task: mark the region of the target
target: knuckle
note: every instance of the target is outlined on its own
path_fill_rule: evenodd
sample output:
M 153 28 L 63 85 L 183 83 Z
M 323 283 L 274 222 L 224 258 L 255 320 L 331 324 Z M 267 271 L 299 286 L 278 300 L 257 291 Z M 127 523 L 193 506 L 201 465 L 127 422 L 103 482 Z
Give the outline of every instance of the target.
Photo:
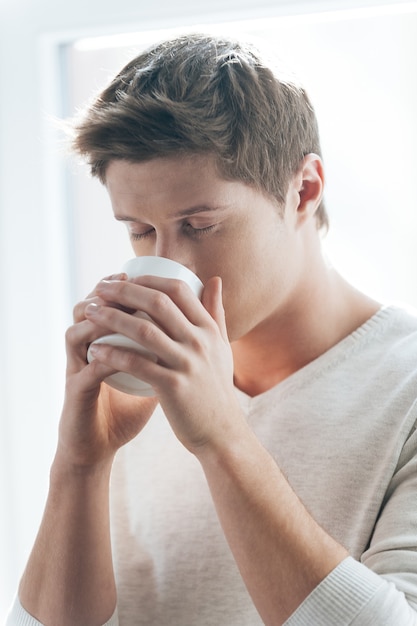
M 83 315 L 84 310 L 85 306 L 84 307 L 84 302 L 81 302 L 76 304 L 73 308 L 72 312 L 72 316 L 74 321 L 80 321 Z
M 170 294 L 171 294 L 173 298 L 180 297 L 183 295 L 188 288 L 184 281 L 177 279 L 173 279 L 170 286 Z
M 116 298 L 123 298 L 125 295 L 130 289 L 129 283 L 125 281 L 112 281 L 111 285 L 112 293 Z
M 73 344 L 75 341 L 77 334 L 77 329 L 75 325 L 73 325 L 68 328 L 67 329 L 65 333 L 65 340 L 67 345 L 69 344 Z
M 123 370 L 130 371 L 134 370 L 137 362 L 138 353 L 132 350 L 129 350 L 122 353 L 121 352 L 120 358 L 122 362 L 123 366 Z
M 204 340 L 204 338 L 199 335 L 192 334 L 189 340 L 191 351 L 197 355 L 202 356 L 206 354 L 208 350 L 209 346 L 208 341 Z
M 170 307 L 171 301 L 171 300 L 169 296 L 165 293 L 160 291 L 156 291 L 152 296 L 152 306 L 154 309 L 161 310 L 165 310 Z
M 138 330 L 138 339 L 139 343 L 144 343 L 146 344 L 153 341 L 155 339 L 157 332 L 157 328 L 152 322 L 145 320 L 141 325 Z

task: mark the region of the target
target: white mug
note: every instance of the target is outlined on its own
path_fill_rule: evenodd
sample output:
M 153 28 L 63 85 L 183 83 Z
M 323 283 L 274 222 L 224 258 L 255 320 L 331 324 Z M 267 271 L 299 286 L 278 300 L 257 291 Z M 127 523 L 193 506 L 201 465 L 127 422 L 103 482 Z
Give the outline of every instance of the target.
M 147 275 L 183 280 L 190 287 L 197 297 L 201 297 L 203 285 L 199 278 L 190 270 L 179 263 L 166 258 L 153 256 L 140 256 L 131 259 L 124 264 L 122 271 L 130 278 Z M 137 396 L 154 396 L 155 392 L 151 386 L 131 375 L 123 372 L 118 372 L 106 378 L 105 382 L 117 390 Z M 92 343 L 97 344 L 103 344 L 134 349 L 145 354 L 156 361 L 156 357 L 136 342 L 118 333 L 100 337 Z M 94 358 L 88 349 L 87 356 L 88 363 Z M 149 318 L 144 313 L 137 311 L 134 315 Z

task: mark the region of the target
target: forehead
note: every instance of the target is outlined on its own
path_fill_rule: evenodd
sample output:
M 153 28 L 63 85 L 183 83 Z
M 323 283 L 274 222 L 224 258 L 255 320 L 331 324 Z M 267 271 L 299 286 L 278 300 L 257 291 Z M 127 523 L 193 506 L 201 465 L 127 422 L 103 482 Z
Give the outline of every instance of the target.
M 171 184 L 180 178 L 198 179 L 200 180 L 206 178 L 222 180 L 214 157 L 207 155 L 176 155 L 178 156 L 155 158 L 145 161 L 136 162 L 123 159 L 115 159 L 110 161 L 106 169 L 105 181 L 107 187 L 115 188 L 119 182 L 132 184 L 136 182 L 139 184 L 149 183 L 147 184 L 166 182 Z
M 132 209 L 150 210 L 159 209 L 179 211 L 201 204 L 230 204 L 234 198 L 241 194 L 245 185 L 237 181 L 228 181 L 220 176 L 213 157 L 196 155 L 195 156 L 158 158 L 143 162 L 136 163 L 123 160 L 114 160 L 109 163 L 106 172 L 106 185 L 115 213 L 123 213 Z

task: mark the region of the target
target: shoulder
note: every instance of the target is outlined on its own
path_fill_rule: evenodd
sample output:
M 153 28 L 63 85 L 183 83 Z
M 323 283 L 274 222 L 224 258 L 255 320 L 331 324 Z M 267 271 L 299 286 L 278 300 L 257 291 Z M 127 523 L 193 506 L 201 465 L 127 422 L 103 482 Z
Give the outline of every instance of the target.
M 359 331 L 363 330 L 366 335 L 372 340 L 371 343 L 377 351 L 383 349 L 389 352 L 394 352 L 399 351 L 404 355 L 410 353 L 413 357 L 417 367 L 417 309 L 405 305 L 395 304 L 390 304 L 381 307 L 379 311 L 369 320 L 364 325 Z

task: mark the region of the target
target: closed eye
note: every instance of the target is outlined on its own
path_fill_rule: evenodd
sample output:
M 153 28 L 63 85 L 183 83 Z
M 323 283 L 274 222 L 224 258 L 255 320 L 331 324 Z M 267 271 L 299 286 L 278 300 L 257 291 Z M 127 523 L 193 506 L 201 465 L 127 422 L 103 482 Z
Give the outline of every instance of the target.
M 197 228 L 193 226 L 189 223 L 185 223 L 187 224 L 184 224 L 183 228 L 187 235 L 188 235 L 194 238 L 199 238 L 212 231 L 216 228 L 217 224 L 213 224 L 205 227 Z
M 143 240 L 153 235 L 155 231 L 155 228 L 151 228 L 146 231 L 142 233 L 137 233 L 130 231 L 130 236 L 132 240 L 136 241 Z
M 217 224 L 213 224 L 205 227 L 198 228 L 187 222 L 183 226 L 183 232 L 189 237 L 196 239 L 202 238 L 205 235 L 212 231 L 216 228 Z M 139 233 L 130 231 L 130 236 L 133 241 L 142 241 L 154 235 L 155 233 L 155 228 L 150 228 L 143 232 Z

